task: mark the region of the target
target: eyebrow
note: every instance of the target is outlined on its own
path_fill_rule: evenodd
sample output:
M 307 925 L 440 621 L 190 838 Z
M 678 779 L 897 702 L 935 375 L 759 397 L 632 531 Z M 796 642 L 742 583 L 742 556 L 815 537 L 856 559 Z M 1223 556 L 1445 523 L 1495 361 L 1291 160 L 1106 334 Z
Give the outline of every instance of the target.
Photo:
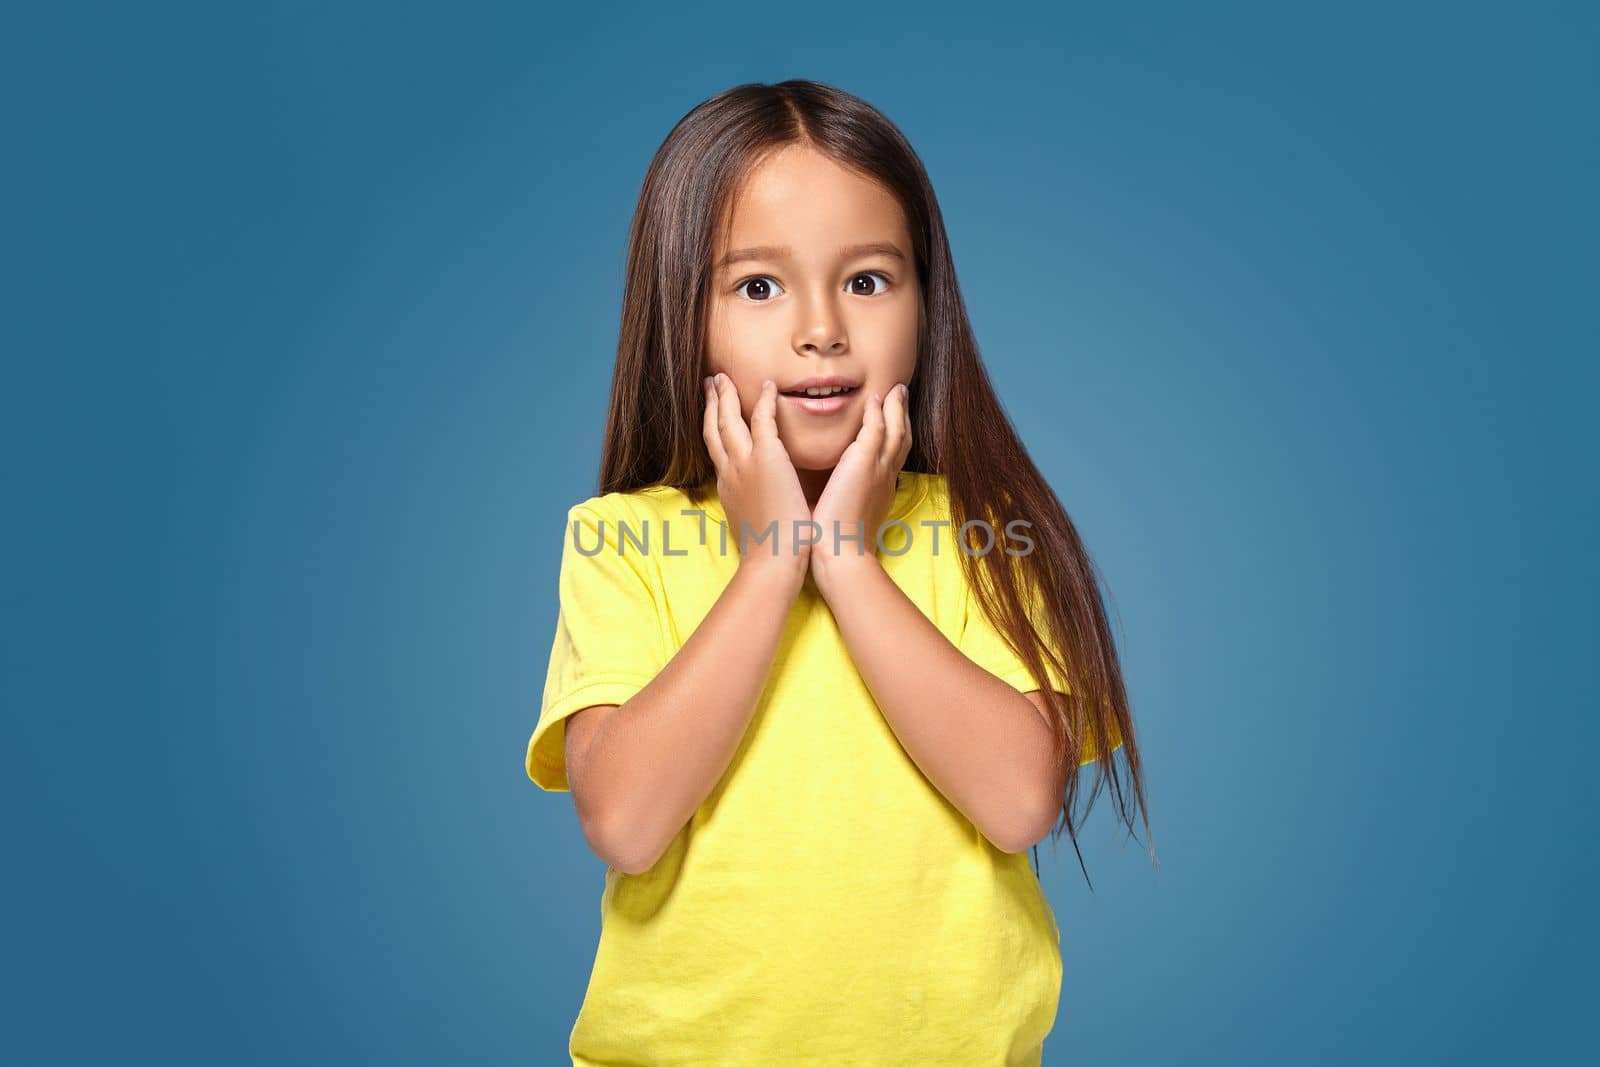
M 789 246 L 779 246 L 768 245 L 747 248 L 731 251 L 718 262 L 715 269 L 721 270 L 736 263 L 751 260 L 778 260 L 792 255 L 793 249 Z M 851 259 L 873 254 L 883 255 L 904 262 L 906 258 L 896 245 L 886 242 L 870 242 L 839 248 L 838 255 L 842 258 Z

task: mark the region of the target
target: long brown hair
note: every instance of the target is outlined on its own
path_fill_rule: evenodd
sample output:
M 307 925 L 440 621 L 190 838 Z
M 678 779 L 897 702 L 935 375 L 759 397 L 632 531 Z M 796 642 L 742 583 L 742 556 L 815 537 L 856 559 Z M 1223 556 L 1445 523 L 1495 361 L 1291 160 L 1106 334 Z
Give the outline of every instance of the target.
M 803 144 L 880 183 L 898 199 L 907 219 L 923 301 L 916 370 L 910 383 L 913 444 L 904 470 L 944 475 L 949 490 L 952 530 L 978 519 L 997 530 L 1019 515 L 1029 521 L 1034 548 L 1026 556 L 973 548 L 961 553 L 962 567 L 981 607 L 1038 680 L 1046 678 L 1045 661 L 1070 682 L 1067 696 L 1044 688 L 1055 737 L 1056 767 L 1073 766 L 1063 801 L 1064 825 L 1083 868 L 1076 834 L 1108 774 L 1120 821 L 1137 837 L 1113 754 L 1120 742 L 1135 803 L 1149 835 L 1136 734 L 1118 657 L 1099 594 L 1096 568 L 1068 515 L 1024 448 L 989 381 L 964 307 L 938 203 L 921 161 L 898 128 L 869 104 L 839 89 L 808 80 L 737 85 L 697 105 L 674 126 L 649 164 L 630 231 L 621 324 L 601 464 L 600 492 L 629 491 L 654 485 L 678 486 L 697 500 L 716 475 L 701 434 L 710 267 L 716 242 L 740 183 L 768 154 L 792 144 Z M 1092 743 L 1097 770 L 1087 806 L 1078 814 L 1078 767 L 1086 740 Z

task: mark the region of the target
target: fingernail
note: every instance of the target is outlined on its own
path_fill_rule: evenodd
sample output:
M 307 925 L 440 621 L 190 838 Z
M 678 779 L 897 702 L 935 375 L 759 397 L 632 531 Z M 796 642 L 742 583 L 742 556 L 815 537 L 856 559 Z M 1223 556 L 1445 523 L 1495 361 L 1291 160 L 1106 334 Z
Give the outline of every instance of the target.
M 899 386 L 900 391 L 903 398 L 908 398 L 909 394 L 909 387 L 902 382 Z
M 771 379 L 764 379 L 763 382 L 763 390 L 768 386 L 774 385 Z
M 717 386 L 721 385 L 725 375 L 721 372 L 719 372 L 714 375 L 714 381 Z
M 710 375 L 703 378 L 703 389 L 710 389 L 712 379 Z

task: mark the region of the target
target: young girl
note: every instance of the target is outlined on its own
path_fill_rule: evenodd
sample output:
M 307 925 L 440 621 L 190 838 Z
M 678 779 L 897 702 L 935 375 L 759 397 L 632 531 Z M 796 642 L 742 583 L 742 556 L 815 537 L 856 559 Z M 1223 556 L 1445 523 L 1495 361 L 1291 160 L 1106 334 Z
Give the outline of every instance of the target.
M 677 124 L 651 162 L 632 227 L 623 314 L 597 495 L 569 508 L 559 580 L 559 614 L 540 716 L 527 748 L 527 774 L 544 790 L 571 792 L 586 839 L 606 864 L 600 945 L 568 1047 L 574 1064 L 786 1065 L 791 1064 L 1037 1065 L 1058 1007 L 1062 973 L 1059 927 L 1025 854 L 1064 814 L 1073 842 L 1079 764 L 1098 763 L 1095 792 L 1109 771 L 1121 821 L 1133 829 L 1112 753 L 1123 750 L 1137 808 L 1144 806 L 1133 720 L 1090 559 L 1071 522 L 1016 436 L 988 382 L 962 303 L 938 206 L 921 163 L 896 126 L 859 98 L 811 81 L 739 86 L 700 104 Z

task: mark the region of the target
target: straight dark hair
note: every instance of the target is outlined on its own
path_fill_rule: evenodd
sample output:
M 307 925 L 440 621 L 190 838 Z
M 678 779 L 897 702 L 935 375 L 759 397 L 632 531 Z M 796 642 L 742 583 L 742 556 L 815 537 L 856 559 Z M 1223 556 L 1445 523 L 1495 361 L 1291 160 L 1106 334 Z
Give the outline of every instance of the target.
M 1066 829 L 1087 880 L 1077 833 L 1107 779 L 1120 821 L 1138 839 L 1114 756 L 1121 746 L 1134 804 L 1149 835 L 1137 740 L 1119 660 L 1099 592 L 1097 570 L 1073 523 L 1019 439 L 989 381 L 963 303 L 938 203 L 921 161 L 899 129 L 874 107 L 842 90 L 809 80 L 735 86 L 697 105 L 674 126 L 648 166 L 630 233 L 620 331 L 601 462 L 600 493 L 670 485 L 701 501 L 716 475 L 702 435 L 707 317 L 713 251 L 731 216 L 732 199 L 746 176 L 771 153 L 791 145 L 805 145 L 882 185 L 897 198 L 908 222 L 923 305 L 910 399 L 913 445 L 903 469 L 942 475 L 948 484 L 953 531 L 976 519 L 997 530 L 1018 516 L 1031 522 L 1032 553 L 1014 556 L 970 542 L 961 564 L 980 605 L 1036 679 L 1047 679 L 1046 660 L 1069 682 L 1070 695 L 1044 689 L 1054 733 L 1056 767 L 1073 766 L 1051 842 Z M 1097 769 L 1087 804 L 1079 814 L 1079 765 L 1085 742 L 1092 743 Z

